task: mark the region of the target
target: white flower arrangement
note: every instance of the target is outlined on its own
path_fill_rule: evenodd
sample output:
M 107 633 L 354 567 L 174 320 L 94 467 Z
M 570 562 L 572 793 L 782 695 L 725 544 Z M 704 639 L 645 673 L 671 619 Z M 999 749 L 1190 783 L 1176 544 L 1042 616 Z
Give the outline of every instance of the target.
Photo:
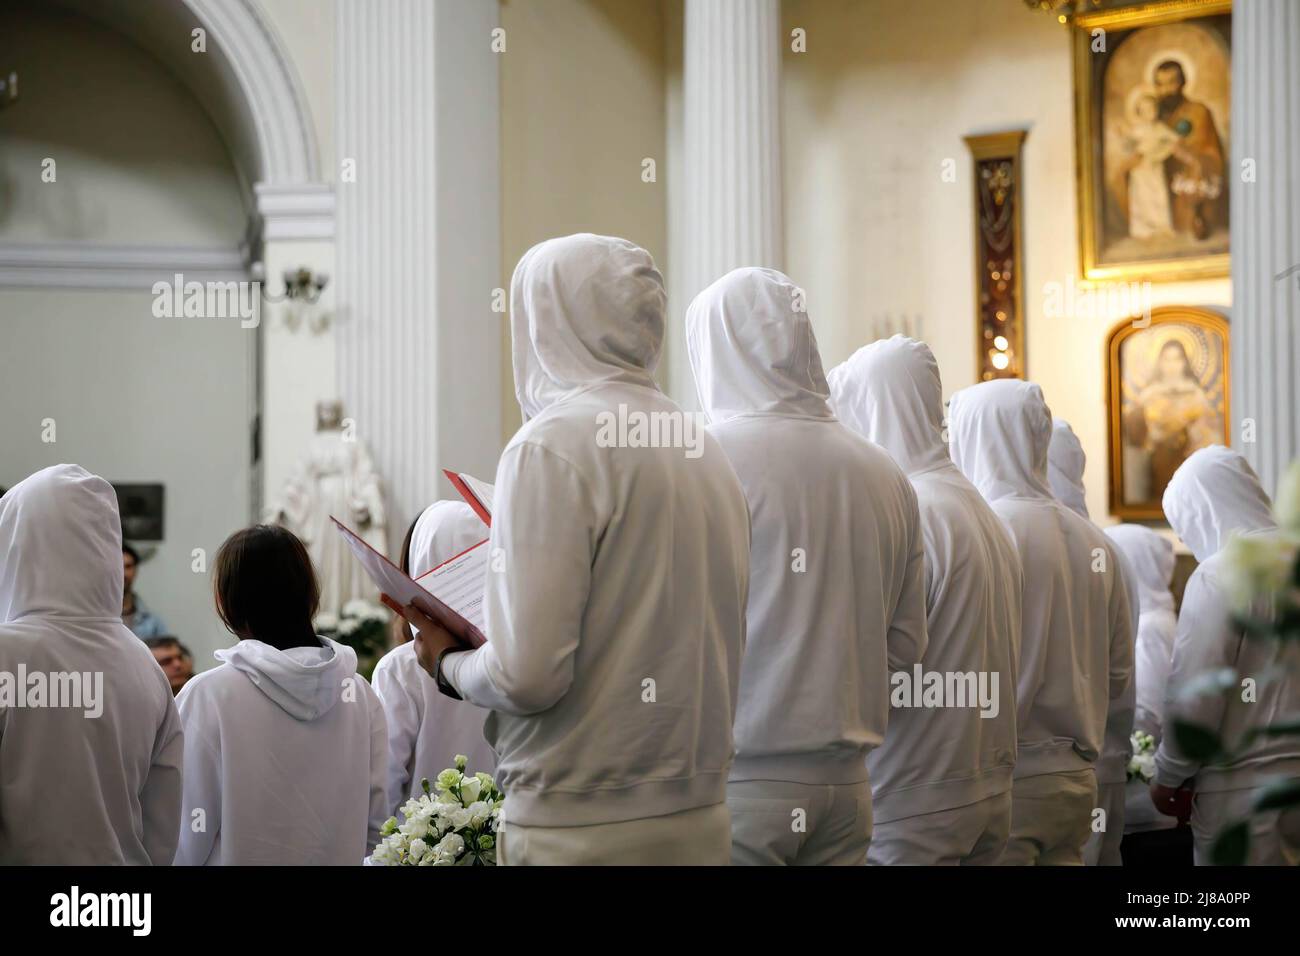
M 466 775 L 467 756 L 457 754 L 454 767 L 441 771 L 433 787 L 427 778 L 422 780 L 422 794 L 409 800 L 399 809 L 406 821 L 399 824 L 396 817 L 389 818 L 381 829 L 382 838 L 371 855 L 372 864 L 387 866 L 441 866 L 496 865 L 497 830 L 504 798 L 491 775 L 482 772 Z
M 1152 735 L 1136 729 L 1131 736 L 1132 754 L 1127 767 L 1127 776 L 1129 780 L 1140 780 L 1145 783 L 1149 783 L 1155 778 L 1155 765 L 1156 741 Z

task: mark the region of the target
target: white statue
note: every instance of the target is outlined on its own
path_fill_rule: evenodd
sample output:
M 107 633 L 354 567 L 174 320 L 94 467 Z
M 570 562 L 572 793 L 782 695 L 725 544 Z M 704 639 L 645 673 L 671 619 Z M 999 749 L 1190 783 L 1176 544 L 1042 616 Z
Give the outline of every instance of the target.
M 317 429 L 306 454 L 285 485 L 281 501 L 268 508 L 266 519 L 291 529 L 305 544 L 316 568 L 321 589 L 320 613 L 338 615 L 346 602 L 357 598 L 374 601 L 374 586 L 329 520 L 331 516 L 348 526 L 380 554 L 387 554 L 386 515 L 381 481 L 363 444 L 344 431 L 342 404 L 334 401 L 317 403 Z

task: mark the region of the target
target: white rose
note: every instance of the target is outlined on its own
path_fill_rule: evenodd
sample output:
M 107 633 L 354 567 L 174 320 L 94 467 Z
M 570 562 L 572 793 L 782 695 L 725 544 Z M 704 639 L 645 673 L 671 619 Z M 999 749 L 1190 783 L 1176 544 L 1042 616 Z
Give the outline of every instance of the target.
M 430 852 L 431 848 L 424 840 L 418 839 L 412 841 L 410 845 L 409 856 L 411 862 L 417 864 Z
M 1300 458 L 1291 463 L 1280 479 L 1274 499 L 1274 513 L 1280 526 L 1290 532 L 1300 535 Z
M 354 599 L 345 603 L 342 608 L 342 615 L 346 617 L 363 618 L 371 611 L 373 607 L 370 603 L 360 599 Z
M 459 830 L 470 825 L 472 816 L 469 810 L 465 808 L 457 808 L 451 813 L 450 818 L 455 829 Z
M 468 806 L 476 801 L 481 791 L 482 787 L 481 781 L 474 777 L 467 777 L 462 780 L 461 787 L 461 799 L 464 804 Z
M 453 833 L 449 833 L 442 838 L 435 848 L 440 856 L 445 856 L 455 859 L 463 852 L 465 845 L 464 839 L 460 835 Z
M 1248 611 L 1256 600 L 1262 598 L 1275 599 L 1287 586 L 1295 556 L 1295 545 L 1277 534 L 1239 535 L 1233 534 L 1224 549 L 1224 584 L 1233 610 Z
M 337 616 L 328 612 L 317 615 L 313 622 L 313 627 L 316 632 L 329 632 L 334 631 L 337 627 L 339 622 Z

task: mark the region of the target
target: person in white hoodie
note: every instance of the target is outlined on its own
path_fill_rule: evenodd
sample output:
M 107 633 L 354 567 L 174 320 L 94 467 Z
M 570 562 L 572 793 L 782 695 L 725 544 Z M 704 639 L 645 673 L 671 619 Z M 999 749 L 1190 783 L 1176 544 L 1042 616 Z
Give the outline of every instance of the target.
M 1097 785 L 1094 767 L 1101 755 L 1109 711 L 1126 693 L 1132 678 L 1132 620 L 1127 591 L 1118 572 L 1117 550 L 1101 531 L 1054 499 L 1048 484 L 1047 463 L 1052 426 L 1051 415 L 1037 384 L 1009 379 L 982 383 L 955 393 L 949 407 L 952 459 L 1010 529 L 1020 555 L 1023 572 L 1021 643 L 1017 674 L 1018 757 L 1013 775 L 1011 836 L 1000 862 L 1009 865 L 1080 865 L 1097 807 Z
M 223 624 L 240 639 L 234 647 L 215 652 L 222 665 L 192 678 L 176 699 L 185 730 L 185 781 L 177 865 L 360 865 L 379 840 L 379 828 L 389 815 L 387 795 L 387 731 L 380 699 L 357 671 L 353 649 L 313 634 L 312 621 L 319 605 L 319 587 L 307 552 L 300 540 L 284 527 L 259 525 L 234 533 L 219 549 L 213 571 L 216 607 Z
M 918 669 L 894 676 L 897 698 L 884 741 L 868 758 L 876 823 L 868 859 L 874 864 L 939 865 L 995 864 L 1003 852 L 1010 829 L 1012 772 L 1016 759 L 1016 674 L 1021 622 L 1021 566 L 1010 534 L 979 493 L 951 462 L 946 440 L 941 380 L 934 356 L 926 344 L 898 335 L 863 347 L 829 374 L 835 412 L 853 429 L 884 448 L 907 473 L 919 502 L 925 554 L 928 647 Z M 931 706 L 915 706 L 914 690 L 931 674 L 960 691 L 963 699 L 944 699 Z
M 0 496 L 0 865 L 166 865 L 172 861 L 180 818 L 183 746 L 181 726 L 168 682 L 146 645 L 121 622 L 121 525 L 115 492 L 108 482 L 76 465 L 60 464 L 35 473 Z
M 884 738 L 889 714 L 889 673 L 919 661 L 925 648 L 924 565 L 916 497 L 905 476 L 881 449 L 845 428 L 833 414 L 815 336 L 799 290 L 787 276 L 769 269 L 739 268 L 701 291 L 686 311 L 687 347 L 700 403 L 710 420 L 709 430 L 737 472 L 749 506 L 752 528 L 747 634 L 735 727 L 736 756 L 726 792 L 732 821 L 732 863 L 740 865 L 863 865 L 872 833 L 871 792 L 865 758 Z
M 1153 737 L 1158 744 L 1163 734 L 1166 686 L 1171 665 L 1176 623 L 1174 599 L 1169 587 L 1175 566 L 1173 541 L 1147 527 L 1133 524 L 1119 524 L 1103 530 L 1120 549 L 1133 573 L 1140 610 L 1135 646 L 1135 705 L 1134 728 Z M 1178 823 L 1174 818 L 1158 814 L 1152 805 L 1147 786 L 1137 779 L 1126 784 L 1124 834 L 1172 828 Z
M 1122 865 L 1120 846 L 1125 829 L 1127 769 L 1132 753 L 1131 741 L 1136 695 L 1136 680 L 1131 680 L 1124 695 L 1112 701 L 1109 709 L 1102 754 L 1095 767 L 1098 787 L 1098 807 L 1104 812 L 1093 822 L 1092 833 L 1083 851 L 1086 865 Z M 1055 417 L 1048 455 L 1049 486 L 1057 499 L 1077 515 L 1090 521 L 1083 478 L 1086 466 L 1086 455 L 1069 422 Z M 1131 568 L 1123 549 L 1116 552 L 1117 572 L 1127 591 L 1133 634 L 1138 630 L 1140 609 L 1135 571 Z
M 433 781 L 442 770 L 453 767 L 455 755 L 465 754 L 469 772 L 495 773 L 496 756 L 482 734 L 488 711 L 466 701 L 457 701 L 441 693 L 433 679 L 420 667 L 413 639 L 385 653 L 376 666 L 371 681 L 384 706 L 389 743 L 388 804 L 394 814 L 409 798 L 422 792 L 421 779 Z M 414 524 L 402 568 L 415 579 L 488 537 L 488 528 L 465 502 L 437 501 L 424 510 Z
M 730 856 L 730 824 L 725 802 L 748 585 L 749 524 L 743 490 L 715 439 L 659 390 L 652 376 L 663 347 L 666 295 L 650 254 L 625 240 L 584 234 L 549 240 L 526 252 L 512 279 L 511 314 L 516 392 L 526 421 L 502 454 L 496 476 L 491 543 L 503 570 L 486 576 L 486 645 L 466 652 L 446 630 L 416 607 L 404 612 L 418 630 L 417 655 L 443 689 L 493 711 L 484 730 L 498 757 L 498 778 L 505 794 L 499 858 L 503 863 L 726 864 Z
M 1253 470 L 1240 454 L 1220 445 L 1197 450 L 1179 467 L 1163 493 L 1163 509 L 1171 526 L 1200 562 L 1186 584 L 1178 620 L 1167 693 L 1165 729 L 1155 758 L 1156 776 L 1151 788 L 1152 801 L 1163 814 L 1179 813 L 1178 789 L 1193 790 L 1191 815 L 1196 864 L 1209 864 L 1215 840 L 1229 825 L 1249 820 L 1249 864 L 1300 865 L 1300 811 L 1274 809 L 1252 814 L 1252 804 L 1261 787 L 1270 781 L 1300 776 L 1300 739 L 1293 735 L 1259 735 L 1243 747 L 1243 740 L 1252 729 L 1293 720 L 1300 706 L 1300 652 L 1295 642 L 1244 636 L 1231 620 L 1222 554 L 1230 535 L 1264 535 L 1277 529 L 1269 500 Z M 1172 720 L 1189 722 L 1213 733 L 1233 754 L 1228 758 L 1198 758 L 1183 752 L 1170 728 Z M 1236 680 L 1223 694 L 1196 690 L 1193 683 L 1226 668 L 1235 672 Z

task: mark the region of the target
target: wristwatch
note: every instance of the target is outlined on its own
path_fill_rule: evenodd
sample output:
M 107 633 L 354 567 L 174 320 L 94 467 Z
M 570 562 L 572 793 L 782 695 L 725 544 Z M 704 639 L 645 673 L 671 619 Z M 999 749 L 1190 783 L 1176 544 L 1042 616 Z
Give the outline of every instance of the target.
M 458 693 L 454 686 L 445 678 L 443 671 L 443 659 L 449 653 L 457 652 L 462 648 L 449 647 L 442 650 L 438 655 L 435 666 L 435 679 L 437 687 L 442 694 L 456 700 L 463 700 L 462 696 Z

